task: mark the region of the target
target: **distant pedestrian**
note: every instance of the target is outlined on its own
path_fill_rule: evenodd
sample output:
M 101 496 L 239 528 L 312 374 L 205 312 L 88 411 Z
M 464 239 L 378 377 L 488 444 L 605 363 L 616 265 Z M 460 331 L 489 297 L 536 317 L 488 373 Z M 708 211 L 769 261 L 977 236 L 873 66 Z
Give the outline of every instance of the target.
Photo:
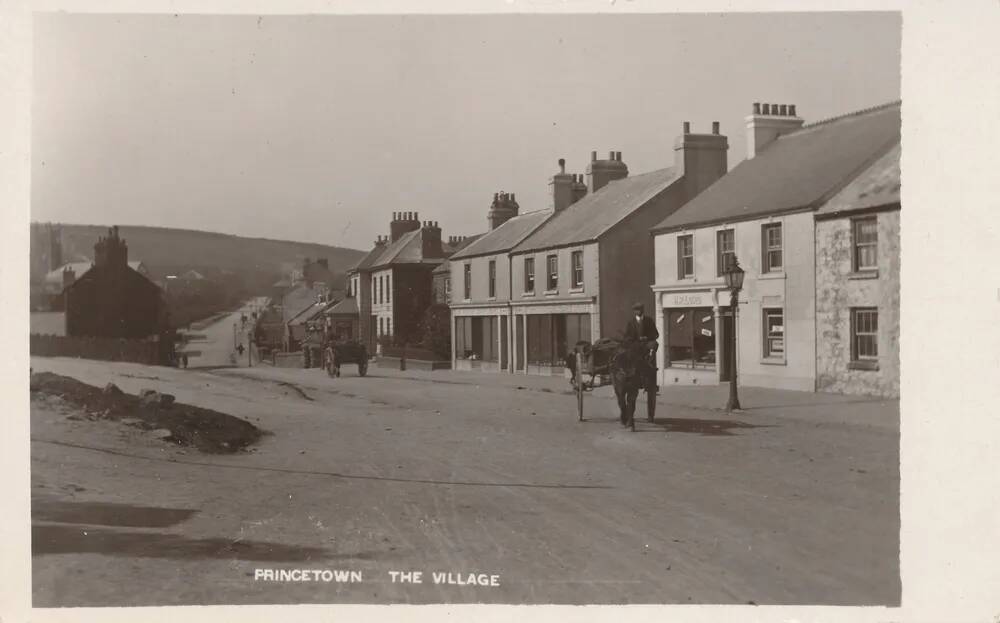
M 188 354 L 183 352 L 182 356 L 182 360 L 183 368 L 186 369 L 188 368 Z
M 237 350 L 239 354 L 240 355 L 242 355 L 244 353 L 245 349 L 243 345 L 244 344 L 239 344 Z

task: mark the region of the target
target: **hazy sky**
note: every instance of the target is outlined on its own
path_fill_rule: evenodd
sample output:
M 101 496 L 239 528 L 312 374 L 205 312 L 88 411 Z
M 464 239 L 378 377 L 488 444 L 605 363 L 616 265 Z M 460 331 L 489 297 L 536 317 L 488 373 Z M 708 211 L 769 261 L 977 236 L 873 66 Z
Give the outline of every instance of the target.
M 583 173 L 591 151 L 619 150 L 633 174 L 672 165 L 674 140 L 686 120 L 695 132 L 706 132 L 715 119 L 729 137 L 731 168 L 745 157 L 744 119 L 754 101 L 795 104 L 807 123 L 900 98 L 900 17 L 896 14 L 767 14 L 582 16 L 329 16 L 305 17 L 49 15 L 36 18 L 33 116 L 32 219 L 95 224 L 146 224 L 324 243 L 367 249 L 378 234 L 387 234 L 392 211 L 419 211 L 422 220 L 440 220 L 444 236 L 478 233 L 486 229 L 486 213 L 494 191 L 515 192 L 523 212 L 548 206 L 547 181 L 563 156 L 569 171 Z

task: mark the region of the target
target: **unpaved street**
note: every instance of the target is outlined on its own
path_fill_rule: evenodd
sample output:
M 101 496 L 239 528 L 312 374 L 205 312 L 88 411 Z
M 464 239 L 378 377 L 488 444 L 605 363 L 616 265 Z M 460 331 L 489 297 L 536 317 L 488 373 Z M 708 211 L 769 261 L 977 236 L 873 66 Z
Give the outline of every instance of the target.
M 217 456 L 175 446 L 119 422 L 70 419 L 74 410 L 53 397 L 31 401 L 34 606 L 73 606 L 369 602 L 898 604 L 898 417 L 893 415 L 793 416 L 765 409 L 732 415 L 700 409 L 661 406 L 660 421 L 631 433 L 619 428 L 609 397 L 587 396 L 588 420 L 578 422 L 563 379 L 517 379 L 475 373 L 372 371 L 361 379 L 352 365 L 336 380 L 319 371 L 261 367 L 202 371 L 58 358 L 32 358 L 33 369 L 67 375 L 100 387 L 111 381 L 132 394 L 147 387 L 174 394 L 178 401 L 237 415 L 270 432 L 248 452 Z M 359 571 L 362 582 L 275 582 L 254 579 L 255 568 Z M 431 572 L 498 574 L 499 587 L 433 584 Z M 423 584 L 391 583 L 390 571 L 423 571 Z

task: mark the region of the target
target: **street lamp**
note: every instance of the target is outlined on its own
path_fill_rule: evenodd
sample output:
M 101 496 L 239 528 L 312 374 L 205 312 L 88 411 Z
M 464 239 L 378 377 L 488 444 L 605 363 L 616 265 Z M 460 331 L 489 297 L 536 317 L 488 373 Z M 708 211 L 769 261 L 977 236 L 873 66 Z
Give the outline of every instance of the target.
M 730 362 L 730 392 L 726 410 L 728 412 L 741 409 L 737 392 L 737 358 L 736 354 L 737 344 L 736 334 L 737 326 L 738 295 L 743 285 L 745 272 L 739 265 L 735 254 L 732 261 L 723 274 L 726 286 L 730 290 L 731 296 L 730 304 L 733 321 L 733 328 L 731 332 L 731 346 L 729 350 Z

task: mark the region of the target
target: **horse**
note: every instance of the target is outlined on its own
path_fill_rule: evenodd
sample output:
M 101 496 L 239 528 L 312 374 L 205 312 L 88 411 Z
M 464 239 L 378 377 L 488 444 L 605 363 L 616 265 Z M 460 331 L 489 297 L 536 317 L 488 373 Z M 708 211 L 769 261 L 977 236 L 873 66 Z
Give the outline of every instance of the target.
M 657 390 L 654 373 L 656 368 L 655 363 L 655 354 L 658 346 L 655 341 L 632 341 L 621 344 L 611 360 L 610 369 L 614 389 L 619 406 L 621 424 L 635 430 L 634 412 L 639 389 L 645 390 L 647 397 L 647 422 L 654 422 L 656 396 Z

